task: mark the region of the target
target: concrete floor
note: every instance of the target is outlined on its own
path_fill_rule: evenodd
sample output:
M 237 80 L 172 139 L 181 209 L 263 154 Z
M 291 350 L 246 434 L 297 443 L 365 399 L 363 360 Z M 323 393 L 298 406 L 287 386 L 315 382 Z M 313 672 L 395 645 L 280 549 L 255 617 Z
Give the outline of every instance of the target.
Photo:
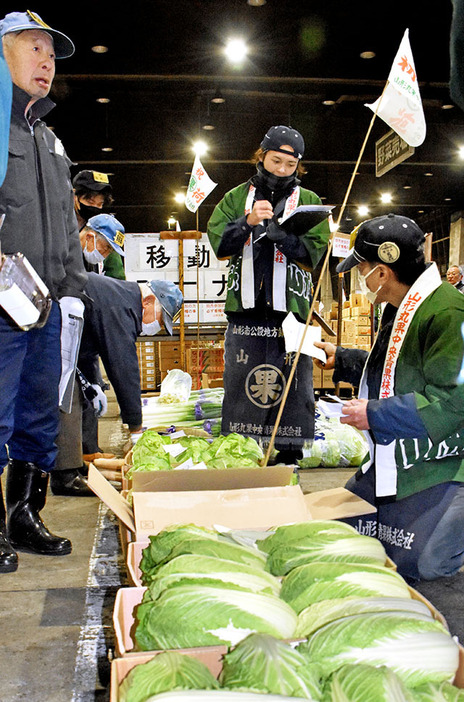
M 44 521 L 54 533 L 71 538 L 74 552 L 60 559 L 20 553 L 20 564 L 17 573 L 0 575 L 0 589 L 2 605 L 0 612 L 2 643 L 0 650 L 0 702 L 89 702 L 109 700 L 110 657 L 114 648 L 112 617 L 114 597 L 118 588 L 128 584 L 120 547 L 118 525 L 114 516 L 96 497 L 80 498 L 57 497 L 49 493 L 46 506 L 42 513 Z M 447 618 L 452 633 L 464 641 L 463 579 L 460 575 L 452 578 L 425 584 L 419 588 Z M 117 405 L 110 393 L 108 414 L 99 421 L 100 443 L 103 450 L 122 456 L 128 436 L 119 419 Z M 344 485 L 353 471 L 342 469 L 314 469 L 300 472 L 301 484 L 304 493 Z

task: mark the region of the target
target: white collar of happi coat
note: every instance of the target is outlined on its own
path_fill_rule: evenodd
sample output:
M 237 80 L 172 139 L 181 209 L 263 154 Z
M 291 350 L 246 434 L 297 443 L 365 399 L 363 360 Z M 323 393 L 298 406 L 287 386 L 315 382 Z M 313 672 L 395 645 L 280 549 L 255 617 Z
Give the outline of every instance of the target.
M 241 270 L 241 280 L 240 284 L 241 292 L 241 300 L 243 309 L 250 309 L 255 307 L 255 293 L 253 257 L 253 237 L 251 233 L 243 248 Z M 285 312 L 287 308 L 286 303 L 286 277 L 287 273 L 286 258 L 284 254 L 274 245 L 273 282 L 272 286 L 273 296 L 273 310 Z M 300 189 L 297 185 L 286 200 L 283 217 L 287 216 L 297 208 L 299 199 Z M 251 212 L 253 206 L 256 190 L 255 186 L 251 184 L 247 196 L 245 206 L 245 216 Z
M 442 281 L 436 264 L 432 262 L 414 283 L 408 291 L 399 306 L 393 323 L 383 369 L 379 396 L 379 400 L 394 396 L 396 371 L 398 359 L 403 343 L 414 317 L 420 306 L 427 297 L 439 287 Z M 376 467 L 376 497 L 395 496 L 397 491 L 397 471 L 395 458 L 396 440 L 392 441 L 388 445 L 374 444 L 369 432 L 363 432 L 368 440 L 370 460 L 361 466 L 364 473 L 375 463 Z M 367 383 L 367 360 L 360 385 L 359 398 L 368 398 Z

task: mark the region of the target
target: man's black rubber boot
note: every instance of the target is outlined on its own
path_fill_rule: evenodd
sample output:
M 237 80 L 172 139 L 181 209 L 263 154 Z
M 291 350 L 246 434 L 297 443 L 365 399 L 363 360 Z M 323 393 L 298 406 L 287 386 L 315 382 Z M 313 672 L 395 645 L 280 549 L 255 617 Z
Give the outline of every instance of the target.
M 16 552 L 13 548 L 7 537 L 6 526 L 6 513 L 3 498 L 1 480 L 0 483 L 0 573 L 7 573 L 16 571 L 18 567 L 18 556 Z
M 72 549 L 72 544 L 68 539 L 57 536 L 50 532 L 41 520 L 39 513 L 45 504 L 49 476 L 32 463 L 11 459 L 8 466 L 6 486 L 7 526 L 8 538 L 16 549 L 43 555 L 60 556 L 69 554 Z
M 60 470 L 53 470 L 50 475 L 50 487 L 53 495 L 83 497 L 95 496 L 95 493 L 89 488 L 87 480 L 79 471 L 79 469 Z

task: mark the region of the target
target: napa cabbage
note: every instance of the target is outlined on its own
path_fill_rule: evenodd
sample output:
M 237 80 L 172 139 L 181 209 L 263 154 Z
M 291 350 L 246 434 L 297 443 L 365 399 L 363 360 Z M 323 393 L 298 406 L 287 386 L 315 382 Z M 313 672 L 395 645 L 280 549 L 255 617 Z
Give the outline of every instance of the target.
M 316 412 L 315 433 L 315 440 L 304 442 L 303 447 L 303 457 L 298 462 L 300 468 L 312 468 L 321 465 L 325 467 L 354 466 L 360 465 L 368 450 L 367 442 L 363 434 L 354 427 L 341 423 L 338 417 L 326 418 Z
M 457 688 L 452 684 L 446 681 L 441 683 L 435 683 L 429 682 L 414 688 L 415 697 L 414 702 L 464 702 L 464 689 Z
M 147 572 L 153 569 L 168 558 L 176 545 L 186 539 L 205 539 L 218 540 L 220 536 L 217 531 L 192 524 L 181 524 L 168 526 L 157 534 L 149 535 L 149 543 L 142 553 L 142 558 L 140 566 L 142 572 Z
M 431 618 L 432 614 L 428 607 L 422 602 L 411 598 L 382 596 L 383 597 L 347 597 L 316 602 L 302 610 L 299 614 L 295 634 L 296 638 L 308 637 L 314 632 L 329 622 L 348 616 L 367 612 L 398 611 L 412 612 L 421 615 L 425 618 Z
M 301 459 L 297 459 L 298 466 L 303 469 L 319 467 L 322 461 L 322 446 L 323 442 L 319 440 L 312 440 L 304 443 L 302 450 L 303 456 Z
M 195 690 L 190 691 L 168 692 L 153 696 L 146 700 L 146 702 L 244 702 L 264 702 L 263 697 L 261 693 L 243 692 L 238 692 L 226 690 L 207 690 L 203 691 Z M 266 695 L 265 702 L 294 702 L 294 697 L 275 695 Z M 309 702 L 317 702 L 309 698 Z
M 257 632 L 270 634 L 279 638 L 291 638 L 296 628 L 296 614 L 288 604 L 275 595 L 217 587 L 191 584 L 168 588 L 154 601 L 144 602 L 136 607 L 136 620 L 135 641 L 139 650 L 149 650 L 185 648 L 222 644 L 234 645 L 251 633 Z
M 259 548 L 266 553 L 272 553 L 275 549 L 293 542 L 300 543 L 311 539 L 319 534 L 332 533 L 337 534 L 354 536 L 358 533 L 354 527 L 346 523 L 335 520 L 310 520 L 312 521 L 301 522 L 279 526 L 266 537 L 256 542 Z
M 286 695 L 308 699 L 320 700 L 322 684 L 318 666 L 313 665 L 305 655 L 295 650 L 289 644 L 268 635 L 260 634 L 251 634 L 223 657 L 223 667 L 219 679 L 222 686 L 229 689 Z
M 398 613 L 385 612 L 371 614 L 360 614 L 333 621 L 312 634 L 308 640 L 299 644 L 297 648 L 303 652 L 307 652 L 313 662 L 321 664 L 323 675 L 328 676 L 343 665 L 365 663 L 376 667 L 385 665 L 393 670 L 409 688 L 430 682 L 439 683 L 453 680 L 459 664 L 459 647 L 444 626 L 436 620 L 417 617 L 410 612 Z
M 334 672 L 327 681 L 324 687 L 324 693 L 322 697 L 322 702 L 416 702 L 416 698 L 394 671 L 385 666 L 375 667 L 361 663 L 344 665 Z
M 131 669 L 119 687 L 119 702 L 144 702 L 152 695 L 166 691 L 192 689 L 215 689 L 220 686 L 205 664 L 193 657 L 173 651 L 158 654 L 148 662 L 137 665 Z
M 326 533 L 318 533 L 312 537 L 300 542 L 294 541 L 274 549 L 268 556 L 267 566 L 271 573 L 278 576 L 285 575 L 295 568 L 314 561 L 323 562 L 343 562 L 384 565 L 387 559 L 385 548 L 379 540 L 367 535 L 343 533 Z
M 151 599 L 155 600 L 166 588 L 193 582 L 197 584 L 212 584 L 257 592 L 266 592 L 278 595 L 280 590 L 280 581 L 261 567 L 257 568 L 235 561 L 209 556 L 193 554 L 183 554 L 172 559 L 158 569 L 153 576 L 144 575 L 142 579 L 143 584 L 147 585 Z
M 386 567 L 367 564 L 335 563 L 314 562 L 294 569 L 283 579 L 280 596 L 294 608 L 297 613 L 316 602 L 347 597 L 361 597 L 382 596 L 411 598 L 410 591 L 404 579 L 395 571 Z

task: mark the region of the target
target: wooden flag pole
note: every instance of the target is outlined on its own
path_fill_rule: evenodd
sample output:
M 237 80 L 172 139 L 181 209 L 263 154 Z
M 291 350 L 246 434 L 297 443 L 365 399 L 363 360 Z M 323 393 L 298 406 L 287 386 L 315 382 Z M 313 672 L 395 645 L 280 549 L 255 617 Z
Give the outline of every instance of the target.
M 196 337 L 197 341 L 197 351 L 196 355 L 197 361 L 197 389 L 201 389 L 201 383 L 202 371 L 200 365 L 200 317 L 199 276 L 199 250 L 198 239 L 195 243 L 196 263 L 196 274 L 197 296 L 197 333 Z M 196 227 L 197 231 L 200 231 L 199 224 L 199 206 L 196 211 Z
M 268 447 L 265 455 L 263 466 L 267 465 L 272 451 L 282 415 L 299 359 L 304 342 L 308 326 L 312 318 L 315 303 L 318 297 L 321 284 L 325 271 L 328 265 L 330 255 L 333 243 L 333 233 L 328 244 L 327 251 L 321 269 L 316 288 L 313 294 L 312 300 L 299 346 L 295 356 L 284 392 Z M 381 95 L 375 112 L 371 120 L 350 180 L 340 211 L 337 221 L 337 229 L 340 224 L 353 183 L 370 134 L 372 130 L 375 119 L 388 83 L 388 80 Z
M 183 248 L 183 242 L 187 239 L 197 239 L 201 238 L 201 233 L 197 230 L 191 230 L 179 231 L 169 230 L 160 232 L 160 239 L 174 239 L 178 240 L 179 247 L 178 252 L 178 262 L 179 288 L 184 296 L 184 271 Z M 180 321 L 179 330 L 182 368 L 184 371 L 186 367 L 185 346 L 184 308 L 182 305 L 180 312 Z

